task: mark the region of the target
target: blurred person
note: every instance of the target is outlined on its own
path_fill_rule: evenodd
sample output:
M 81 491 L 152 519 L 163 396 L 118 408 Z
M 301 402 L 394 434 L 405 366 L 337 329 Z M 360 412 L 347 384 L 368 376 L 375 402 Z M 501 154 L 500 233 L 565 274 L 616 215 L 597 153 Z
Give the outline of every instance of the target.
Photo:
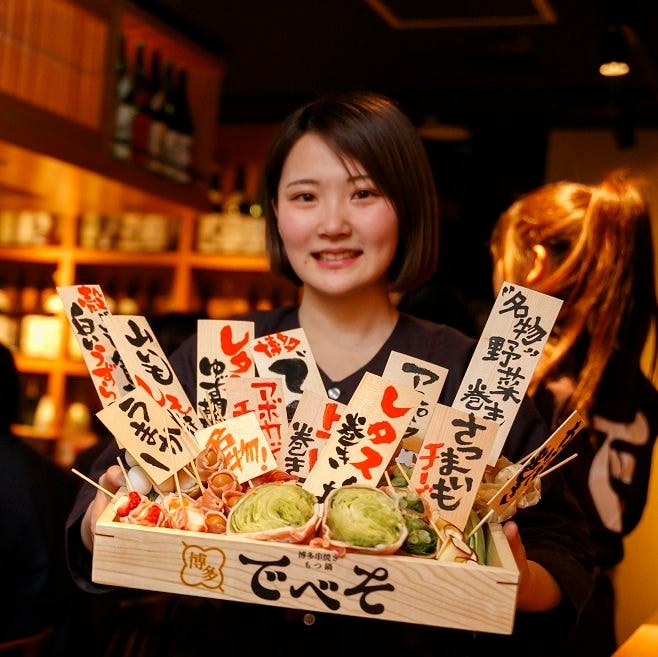
M 317 99 L 299 108 L 284 121 L 270 149 L 265 168 L 268 250 L 274 273 L 285 275 L 304 290 L 299 304 L 250 313 L 240 318 L 254 321 L 256 337 L 303 327 L 326 389 L 338 402 L 347 403 L 366 372 L 381 375 L 393 350 L 443 366 L 450 370 L 439 401 L 451 405 L 477 342 L 452 327 L 421 320 L 398 311 L 391 296 L 418 287 L 432 274 L 438 254 L 438 205 L 431 169 L 415 128 L 393 101 L 375 94 L 353 93 Z M 206 654 L 218 637 L 210 628 L 257 627 L 258 631 L 242 636 L 239 651 L 243 655 L 282 654 L 297 646 L 320 651 L 331 636 L 350 642 L 355 635 L 367 640 L 369 653 L 417 655 L 489 655 L 492 645 L 529 655 L 554 654 L 560 638 L 570 631 L 591 586 L 592 557 L 582 513 L 558 471 L 542 482 L 542 501 L 536 506 L 520 510 L 503 528 L 520 571 L 515 632 L 509 637 L 326 613 L 310 613 L 271 606 L 216 600 L 181 599 L 166 625 L 168 640 L 163 648 L 171 655 Z M 77 583 L 87 591 L 102 591 L 105 587 L 91 582 L 90 569 L 96 520 L 110 501 L 104 492 L 84 483 L 68 522 L 69 561 Z M 515 462 L 546 441 L 547 427 L 528 398 L 522 402 L 502 453 Z M 192 404 L 196 398 L 196 336 L 189 337 L 169 359 Z M 91 476 L 112 493 L 125 483 L 117 462 L 118 446 L 114 445 L 94 463 Z
M 588 423 L 567 448 L 579 456 L 563 467 L 587 515 L 596 551 L 596 580 L 593 594 L 573 635 L 560 654 L 609 657 L 616 648 L 613 572 L 624 556 L 623 539 L 638 525 L 646 505 L 654 446 L 658 432 L 658 392 L 653 382 L 658 374 L 655 335 L 658 319 L 650 211 L 641 183 L 622 170 L 614 170 L 595 186 L 566 181 L 551 183 L 525 194 L 500 216 L 492 232 L 490 243 L 494 266 L 494 292 L 506 281 L 520 284 L 563 300 L 563 305 L 528 390 L 554 429 L 575 409 Z M 654 341 L 647 343 L 652 330 Z
M 0 561 L 3 565 L 2 590 L 4 609 L 0 617 L 0 642 L 7 643 L 43 636 L 43 640 L 33 645 L 40 655 L 71 655 L 73 641 L 69 632 L 77 601 L 81 594 L 73 584 L 65 562 L 64 537 L 65 521 L 79 487 L 77 479 L 13 433 L 11 425 L 17 422 L 20 403 L 20 381 L 13 354 L 8 347 L 0 343 L 0 380 L 3 384 L 0 399 L 0 462 L 2 466 L 2 494 L 0 498 L 0 516 L 3 522 L 0 537 Z

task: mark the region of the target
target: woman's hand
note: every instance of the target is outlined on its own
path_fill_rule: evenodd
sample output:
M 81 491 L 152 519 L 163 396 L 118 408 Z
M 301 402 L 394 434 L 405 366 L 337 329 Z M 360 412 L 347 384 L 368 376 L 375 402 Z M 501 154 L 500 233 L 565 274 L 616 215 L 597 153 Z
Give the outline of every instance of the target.
M 97 520 L 112 499 L 102 491 L 98 490 L 94 499 L 88 507 L 82 520 L 81 527 L 81 537 L 84 545 L 90 552 L 93 551 L 94 533 Z M 121 468 L 117 465 L 112 465 L 99 479 L 98 484 L 110 492 L 115 493 L 120 487 L 125 486 L 125 480 Z
M 516 522 L 508 521 L 503 525 L 503 529 L 518 568 L 520 572 L 520 576 L 516 604 L 517 610 L 527 612 L 539 612 L 551 610 L 559 604 L 562 596 L 561 591 L 557 583 L 550 573 L 538 563 L 527 559 L 525 551 Z

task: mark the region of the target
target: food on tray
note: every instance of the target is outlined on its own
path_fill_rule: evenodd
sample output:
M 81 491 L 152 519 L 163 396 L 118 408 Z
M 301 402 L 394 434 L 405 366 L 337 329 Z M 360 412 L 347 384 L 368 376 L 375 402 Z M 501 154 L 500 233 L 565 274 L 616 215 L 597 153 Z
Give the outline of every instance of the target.
M 438 534 L 428 521 L 417 515 L 408 513 L 403 515 L 408 532 L 408 535 L 401 547 L 401 552 L 417 556 L 432 557 L 436 555 L 437 549 Z
M 494 467 L 487 465 L 473 505 L 473 510 L 483 516 L 491 511 L 487 504 L 508 480 L 515 476 L 521 467 L 523 463 L 514 463 L 503 457 L 499 457 Z M 535 477 L 532 481 L 532 486 L 516 501 L 507 506 L 504 514 L 491 514 L 489 521 L 494 522 L 503 522 L 512 517 L 519 508 L 525 508 L 537 504 L 541 498 L 541 483 L 539 477 Z
M 308 541 L 315 533 L 320 517 L 316 496 L 298 486 L 294 481 L 265 483 L 250 489 L 239 498 L 231 510 L 228 517 L 227 534 L 236 534 L 261 540 L 271 540 L 292 543 L 300 543 Z
M 328 546 L 344 547 L 348 550 L 372 552 L 383 554 L 392 554 L 400 548 L 409 534 L 402 514 L 395 500 L 380 489 L 366 486 L 355 485 L 342 487 L 331 492 L 327 498 L 322 523 L 323 539 Z

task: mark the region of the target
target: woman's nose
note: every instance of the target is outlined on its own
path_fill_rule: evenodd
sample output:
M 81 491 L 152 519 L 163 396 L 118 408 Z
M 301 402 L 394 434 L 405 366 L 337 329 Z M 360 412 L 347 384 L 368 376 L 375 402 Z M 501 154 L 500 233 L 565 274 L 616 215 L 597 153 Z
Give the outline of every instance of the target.
M 349 209 L 344 202 L 337 201 L 332 201 L 325 204 L 322 210 L 322 215 L 319 227 L 319 233 L 333 236 L 346 234 L 350 232 L 349 213 Z

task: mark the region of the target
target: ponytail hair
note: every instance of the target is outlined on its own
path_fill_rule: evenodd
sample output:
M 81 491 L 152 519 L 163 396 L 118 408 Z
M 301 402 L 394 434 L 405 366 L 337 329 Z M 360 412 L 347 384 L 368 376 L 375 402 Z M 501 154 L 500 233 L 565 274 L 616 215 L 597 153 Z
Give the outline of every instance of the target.
M 654 270 L 654 254 L 649 206 L 639 181 L 631 179 L 625 170 L 614 170 L 597 185 L 591 186 L 566 181 L 548 184 L 522 197 L 501 215 L 492 234 L 490 251 L 501 264 L 503 277 L 511 282 L 523 283 L 535 245 L 543 244 L 551 264 L 550 273 L 534 286 L 538 291 L 563 299 L 563 304 L 555 326 L 529 388 L 530 395 L 551 376 L 557 376 L 566 359 L 575 360 L 579 373 L 570 403 L 587 416 L 607 363 L 614 351 L 622 352 L 625 359 L 641 365 L 642 354 L 653 327 L 654 337 L 649 363 L 650 374 L 656 376 L 658 360 L 655 336 L 658 319 Z

